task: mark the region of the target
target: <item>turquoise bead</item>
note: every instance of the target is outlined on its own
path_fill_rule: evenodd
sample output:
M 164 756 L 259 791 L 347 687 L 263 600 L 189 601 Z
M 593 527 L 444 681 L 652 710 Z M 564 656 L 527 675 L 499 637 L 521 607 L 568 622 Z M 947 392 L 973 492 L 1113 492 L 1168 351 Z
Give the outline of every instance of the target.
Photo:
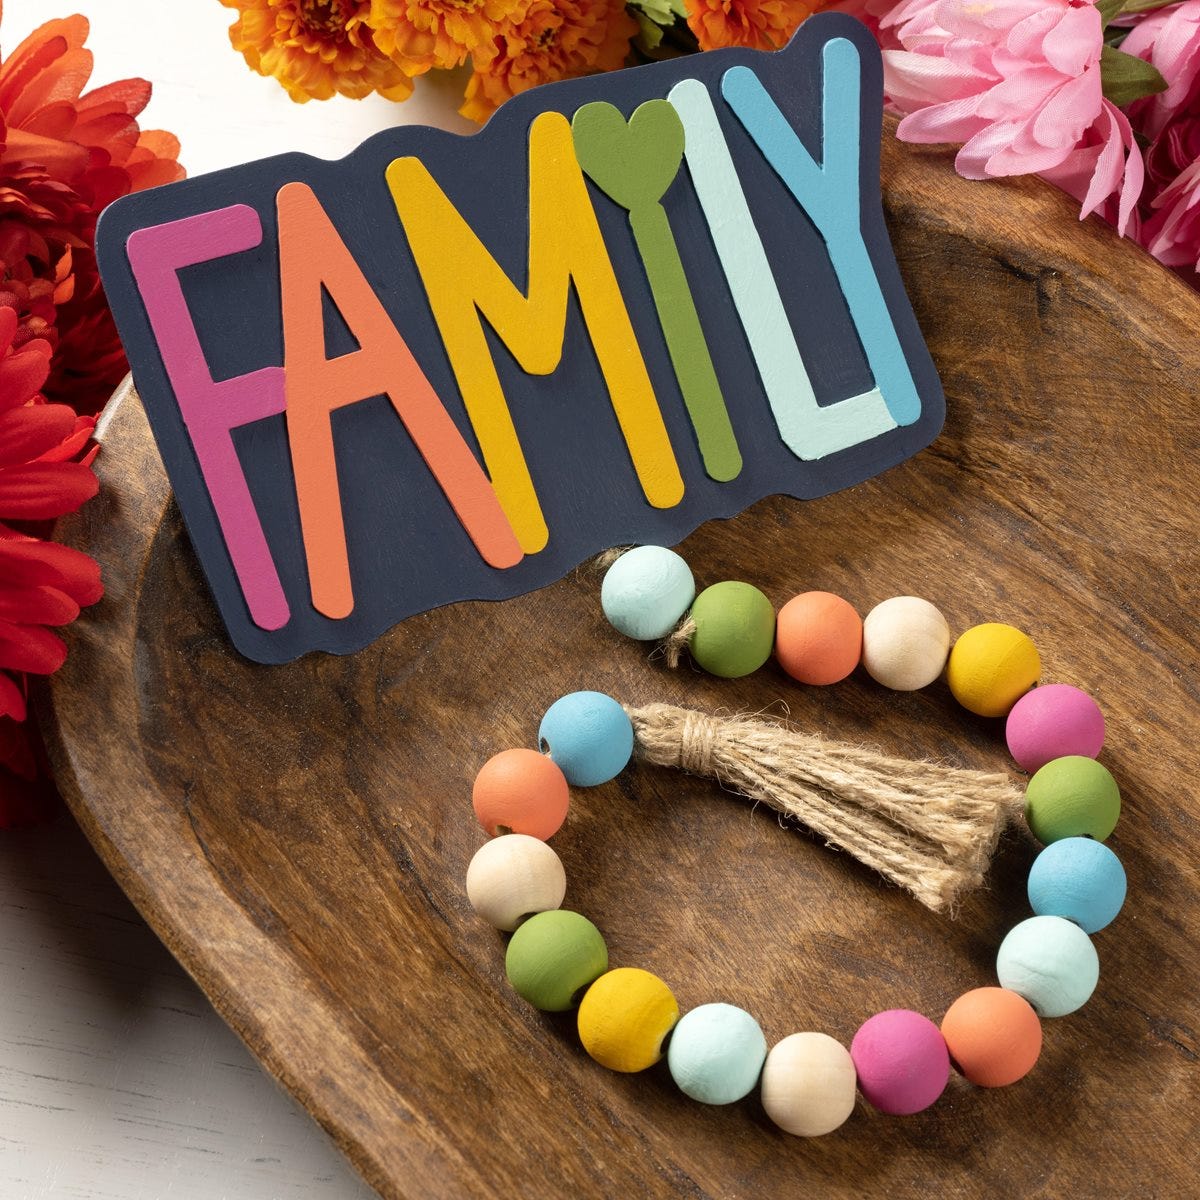
M 1036 858 L 1029 874 L 1027 887 L 1030 904 L 1036 914 L 1062 917 L 1074 922 L 1088 934 L 1094 934 L 1111 923 L 1120 911 L 1126 896 L 1127 886 L 1126 874 L 1117 856 L 1106 845 L 1087 837 L 1068 837 L 1049 844 Z
M 672 1077 L 683 1092 L 694 1100 L 713 1105 L 733 1103 L 747 1095 L 757 1084 L 767 1053 L 766 1039 L 754 1018 L 742 1009 L 723 1003 L 710 1003 L 687 1012 L 675 1027 L 668 1050 L 668 1064 Z
M 689 566 L 681 556 L 666 547 L 648 545 L 636 547 L 623 554 L 606 572 L 601 589 L 601 605 L 607 619 L 621 634 L 637 640 L 656 640 L 666 637 L 675 627 L 691 605 L 695 595 L 695 582 Z
M 634 738 L 632 725 L 625 711 L 616 700 L 600 692 L 580 691 L 561 697 L 544 714 L 539 730 L 541 748 L 562 771 L 571 785 L 584 787 L 595 786 L 611 780 L 627 765 L 632 754 Z
M 1047 1018 L 1067 1015 L 1083 1006 L 1091 996 L 1098 982 L 1099 968 L 1097 955 L 1089 937 L 1078 925 L 1062 917 L 1038 915 L 1021 922 L 1010 931 L 1000 946 L 997 957 L 997 973 L 1001 986 L 1022 995 L 1040 1015 Z

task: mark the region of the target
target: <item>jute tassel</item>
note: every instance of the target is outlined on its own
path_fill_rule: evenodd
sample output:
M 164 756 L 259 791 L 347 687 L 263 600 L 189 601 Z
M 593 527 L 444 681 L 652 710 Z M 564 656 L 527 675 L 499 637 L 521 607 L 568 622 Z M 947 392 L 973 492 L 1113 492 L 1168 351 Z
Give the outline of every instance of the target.
M 911 893 L 933 911 L 951 909 L 965 892 L 980 885 L 1002 829 L 1022 806 L 1022 795 L 1008 776 L 887 757 L 857 746 L 827 740 L 771 720 L 741 716 L 726 718 L 664 704 L 627 709 L 636 734 L 636 751 L 644 761 L 704 776 L 795 819 L 834 846 L 847 851 Z

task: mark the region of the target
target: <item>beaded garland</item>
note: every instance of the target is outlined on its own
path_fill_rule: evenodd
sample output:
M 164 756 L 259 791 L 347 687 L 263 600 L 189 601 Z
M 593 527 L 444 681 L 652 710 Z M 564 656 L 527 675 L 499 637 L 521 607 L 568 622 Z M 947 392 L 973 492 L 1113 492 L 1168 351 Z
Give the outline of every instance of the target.
M 492 838 L 475 854 L 467 874 L 467 895 L 479 915 L 499 930 L 513 931 L 506 953 L 506 975 L 521 997 L 544 1011 L 578 1010 L 578 1033 L 589 1056 L 615 1072 L 640 1072 L 665 1057 L 680 1091 L 703 1104 L 733 1104 L 759 1086 L 764 1109 L 779 1128 L 798 1136 L 820 1136 L 839 1128 L 853 1111 L 858 1091 L 878 1111 L 902 1116 L 927 1109 L 943 1094 L 953 1064 L 967 1080 L 981 1087 L 1007 1086 L 1024 1077 L 1039 1059 L 1043 1019 L 1068 1015 L 1090 999 L 1100 970 L 1091 936 L 1112 922 L 1124 902 L 1127 878 L 1117 856 L 1103 843 L 1116 825 L 1121 802 L 1116 782 L 1096 759 L 1104 740 L 1104 720 L 1094 699 L 1062 683 L 1037 687 L 1041 664 L 1032 640 L 1011 625 L 975 625 L 951 644 L 949 624 L 935 606 L 917 597 L 894 597 L 876 606 L 863 622 L 846 599 L 818 591 L 796 596 L 778 613 L 753 585 L 727 580 L 696 595 L 692 574 L 683 558 L 663 547 L 642 547 L 618 557 L 605 576 L 601 602 L 611 625 L 628 636 L 647 641 L 683 633 L 696 664 L 721 677 L 738 677 L 761 667 L 772 653 L 788 675 L 815 686 L 838 682 L 860 663 L 878 683 L 900 691 L 928 686 L 945 671 L 954 698 L 975 714 L 1007 718 L 1006 741 L 1018 765 L 1031 772 L 1024 813 L 1031 832 L 1044 844 L 1029 873 L 1028 896 L 1035 915 L 1013 927 L 998 949 L 996 986 L 977 987 L 954 1000 L 939 1026 L 917 1012 L 898 1008 L 873 1015 L 856 1031 L 849 1050 L 823 1032 L 789 1034 L 771 1048 L 752 1014 L 726 1003 L 707 1003 L 682 1015 L 668 984 L 642 968 L 610 967 L 604 937 L 588 918 L 562 908 L 566 871 L 546 841 L 565 820 L 569 787 L 597 786 L 615 777 L 632 758 L 635 733 L 619 702 L 600 692 L 572 692 L 549 707 L 538 730 L 541 751 L 505 750 L 484 764 L 472 789 L 475 814 Z

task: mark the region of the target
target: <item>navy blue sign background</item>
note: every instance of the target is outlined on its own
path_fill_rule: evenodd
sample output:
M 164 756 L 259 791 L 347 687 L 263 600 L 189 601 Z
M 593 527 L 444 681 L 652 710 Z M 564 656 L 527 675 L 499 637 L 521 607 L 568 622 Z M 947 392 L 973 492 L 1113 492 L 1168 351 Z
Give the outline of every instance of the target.
M 625 542 L 674 544 L 706 519 L 731 516 L 767 494 L 814 498 L 873 476 L 931 443 L 944 422 L 943 394 L 899 277 L 883 219 L 877 178 L 882 85 L 878 47 L 861 24 L 835 13 L 806 21 L 789 47 L 776 54 L 725 50 L 540 88 L 506 104 L 483 131 L 469 138 L 414 126 L 377 134 L 344 160 L 329 162 L 297 154 L 279 156 L 124 198 L 105 211 L 97 238 L 103 279 L 151 425 L 200 560 L 236 648 L 258 662 L 283 662 L 315 648 L 342 653 L 358 649 L 406 616 L 456 600 L 506 598 L 548 584 L 597 551 Z M 282 629 L 266 632 L 251 621 L 125 253 L 127 237 L 138 229 L 242 202 L 258 210 L 265 235 L 260 246 L 181 271 L 183 289 L 214 380 L 283 363 L 274 197 L 283 184 L 299 180 L 311 186 L 465 438 L 478 449 L 387 184 L 384 170 L 397 156 L 418 156 L 515 284 L 525 289 L 529 233 L 527 131 L 542 110 L 572 115 L 584 103 L 606 99 L 627 116 L 644 100 L 663 97 L 681 79 L 697 78 L 707 85 L 820 403 L 831 403 L 868 390 L 874 382 L 820 235 L 721 97 L 721 76 L 739 63 L 752 68 L 814 158 L 821 162 L 821 48 L 832 36 L 852 40 L 862 60 L 861 219 L 867 246 L 923 404 L 919 420 L 821 460 L 803 463 L 783 444 L 685 166 L 663 198 L 746 464 L 731 483 L 706 477 L 624 210 L 589 183 L 596 212 L 685 481 L 684 500 L 672 509 L 653 509 L 644 498 L 573 295 L 560 368 L 548 377 L 528 376 L 489 329 L 490 345 L 550 531 L 547 548 L 504 571 L 482 561 L 385 396 L 366 399 L 332 414 L 355 607 L 349 617 L 332 621 L 312 608 L 283 415 L 237 429 L 233 437 L 293 615 Z M 357 348 L 327 302 L 327 355 L 332 357 Z

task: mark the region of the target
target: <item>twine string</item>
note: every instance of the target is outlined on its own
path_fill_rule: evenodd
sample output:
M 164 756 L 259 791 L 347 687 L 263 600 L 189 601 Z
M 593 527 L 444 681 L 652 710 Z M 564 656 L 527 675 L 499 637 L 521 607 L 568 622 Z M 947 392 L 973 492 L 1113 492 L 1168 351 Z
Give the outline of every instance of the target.
M 688 649 L 692 637 L 697 627 L 690 614 L 687 614 L 663 641 L 662 645 L 666 664 L 672 670 L 677 669 L 684 653 Z
M 953 908 L 965 892 L 981 884 L 1000 834 L 1022 805 L 1021 793 L 1007 775 L 895 758 L 800 731 L 777 720 L 743 716 L 720 717 L 664 703 L 626 709 L 634 726 L 638 755 L 647 763 L 681 769 L 710 779 L 803 824 L 831 845 L 852 854 L 937 912 Z

